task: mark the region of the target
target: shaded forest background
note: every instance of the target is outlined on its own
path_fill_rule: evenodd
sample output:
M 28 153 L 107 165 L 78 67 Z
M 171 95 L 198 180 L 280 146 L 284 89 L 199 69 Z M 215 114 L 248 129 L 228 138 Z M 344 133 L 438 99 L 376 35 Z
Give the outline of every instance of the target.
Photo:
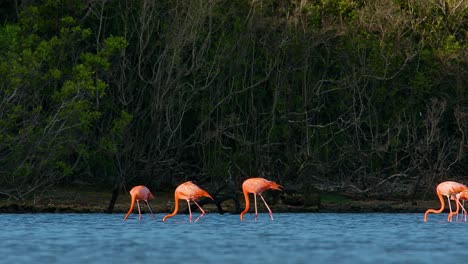
M 259 176 L 274 180 L 292 190 L 329 192 L 336 191 L 363 197 L 413 199 L 433 190 L 434 186 L 441 181 L 450 179 L 468 183 L 468 134 L 468 2 L 464 0 L 253 0 L 112 0 L 7 0 L 0 3 L 0 195 L 18 200 L 33 196 L 38 197 L 51 186 L 97 187 L 119 192 L 141 183 L 153 190 L 170 189 L 185 180 L 194 179 L 215 189 L 225 185 L 239 186 L 246 177 Z

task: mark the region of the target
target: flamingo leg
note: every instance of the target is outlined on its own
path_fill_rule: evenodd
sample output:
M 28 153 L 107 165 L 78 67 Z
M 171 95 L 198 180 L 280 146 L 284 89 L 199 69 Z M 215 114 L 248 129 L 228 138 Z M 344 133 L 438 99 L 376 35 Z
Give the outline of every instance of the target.
M 140 207 L 139 200 L 137 200 L 137 203 L 139 215 L 139 220 L 142 220 L 142 217 Z
M 263 201 L 265 205 L 269 212 L 271 219 L 272 221 L 273 219 L 273 217 L 272 212 L 265 200 L 261 194 L 259 194 L 259 195 Z
M 464 201 L 463 199 L 461 204 L 459 198 L 459 196 L 456 200 L 457 204 L 457 216 L 456 220 L 457 222 L 459 221 L 458 218 L 459 207 L 461 207 L 461 209 L 463 212 L 465 219 L 465 223 L 466 221 L 466 211 L 464 207 Z M 463 220 L 463 216 L 461 219 Z
M 456 209 L 457 216 L 456 220 L 458 221 L 458 215 L 459 209 L 460 207 L 463 212 L 465 220 L 464 220 L 466 223 L 466 216 L 467 212 L 464 207 L 464 199 L 461 204 L 460 201 L 458 197 L 456 199 L 457 207 L 457 211 Z M 460 219 L 463 220 L 463 217 Z
M 456 197 L 455 201 L 456 207 L 456 211 L 452 214 L 456 214 L 457 216 L 456 220 L 458 223 L 458 214 L 460 207 L 461 204 L 460 203 L 458 199 Z
M 202 212 L 200 216 L 198 217 L 197 218 L 195 221 L 196 222 L 203 216 L 205 215 L 205 212 L 199 204 L 194 200 L 192 201 L 197 205 L 201 212 Z
M 461 204 L 459 200 L 458 203 L 460 206 L 463 212 L 463 214 L 465 217 L 465 223 L 466 221 L 466 211 L 465 207 L 462 203 Z M 461 218 L 462 220 L 464 219 L 462 218 Z
M 190 202 L 188 199 L 187 201 L 189 212 L 189 219 L 191 223 L 192 221 L 192 216 Z
M 464 207 L 464 201 L 466 200 L 462 200 L 460 204 L 460 201 L 459 204 L 463 212 L 464 217 L 463 215 L 462 220 L 464 220 L 466 223 L 466 218 L 467 212 L 465 208 Z
M 151 212 L 153 219 L 155 219 L 154 213 L 153 212 L 148 202 L 147 201 L 146 199 L 145 201 L 146 203 L 150 212 Z
M 466 223 L 467 217 L 467 212 L 464 207 L 464 201 L 466 200 L 463 200 L 462 203 L 462 207 L 464 210 L 464 220 Z
M 456 205 L 456 209 L 454 213 L 452 214 L 456 214 L 456 220 L 458 223 L 460 206 L 461 205 L 456 195 L 454 196 L 455 198 L 455 200 L 452 196 L 452 199 L 454 199 Z
M 461 204 L 460 201 L 457 199 L 458 204 L 461 208 L 463 212 L 464 216 L 464 220 L 466 223 L 466 218 L 467 212 L 465 208 L 464 207 L 464 199 Z M 457 216 L 457 221 L 458 219 L 458 214 Z
M 256 195 L 254 192 L 254 198 L 255 212 L 255 220 L 257 220 L 258 216 L 257 206 Z
M 451 222 L 452 220 L 452 210 L 450 201 L 450 197 L 448 195 L 447 197 L 449 208 L 450 214 L 449 212 L 448 218 L 448 222 Z

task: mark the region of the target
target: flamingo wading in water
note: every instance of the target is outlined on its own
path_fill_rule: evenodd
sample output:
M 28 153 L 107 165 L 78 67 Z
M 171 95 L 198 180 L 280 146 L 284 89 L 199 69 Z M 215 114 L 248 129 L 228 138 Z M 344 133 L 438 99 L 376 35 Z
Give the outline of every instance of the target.
M 213 199 L 207 192 L 196 185 L 190 181 L 183 183 L 178 186 L 175 191 L 175 207 L 173 213 L 165 215 L 162 221 L 166 221 L 168 217 L 169 218 L 177 214 L 179 205 L 178 202 L 180 198 L 187 201 L 189 212 L 189 219 L 192 223 L 192 216 L 190 204 L 190 201 L 193 201 L 198 207 L 202 213 L 195 221 L 195 222 L 199 220 L 205 213 L 201 206 L 195 200 L 201 197 L 207 197 L 213 200 Z
M 424 220 L 426 223 L 428 216 L 429 213 L 435 213 L 437 214 L 442 213 L 445 207 L 445 204 L 443 196 L 447 197 L 450 213 L 449 213 L 447 221 L 451 222 L 452 216 L 457 213 L 456 212 L 452 212 L 451 204 L 450 203 L 450 199 L 457 194 L 465 190 L 467 190 L 467 186 L 463 184 L 457 182 L 451 181 L 446 181 L 437 185 L 436 190 L 436 192 L 440 202 L 440 209 L 436 210 L 436 209 L 427 209 L 424 215 Z M 455 197 L 457 205 L 457 207 L 459 202 L 457 197 Z
M 457 195 L 452 195 L 451 199 L 456 201 L 456 204 L 457 206 L 455 214 L 457 215 L 457 222 L 458 220 L 458 215 L 459 209 L 461 206 L 461 209 L 464 215 L 464 220 L 466 223 L 467 216 L 467 212 L 465 208 L 464 209 L 464 204 L 465 200 L 468 200 L 468 190 L 465 190 L 461 192 L 456 194 Z M 462 203 L 459 202 L 462 201 Z
M 249 193 L 254 193 L 255 215 L 255 220 L 257 220 L 258 215 L 256 197 L 258 195 L 260 196 L 269 212 L 272 221 L 273 219 L 272 212 L 261 193 L 266 190 L 271 189 L 277 190 L 281 190 L 282 186 L 272 181 L 267 180 L 263 178 L 249 178 L 243 182 L 242 187 L 243 192 L 245 200 L 245 208 L 240 215 L 240 219 L 242 222 L 244 214 L 248 212 L 250 207 Z
M 138 208 L 139 216 L 139 220 L 143 219 L 142 218 L 139 201 L 141 200 L 145 201 L 152 215 L 153 219 L 155 219 L 155 217 L 148 202 L 148 199 L 154 199 L 153 195 L 148 188 L 142 185 L 141 185 L 133 187 L 130 191 L 131 199 L 131 204 L 129 209 L 123 220 L 125 221 L 132 212 L 134 208 L 134 204 L 136 201 Z

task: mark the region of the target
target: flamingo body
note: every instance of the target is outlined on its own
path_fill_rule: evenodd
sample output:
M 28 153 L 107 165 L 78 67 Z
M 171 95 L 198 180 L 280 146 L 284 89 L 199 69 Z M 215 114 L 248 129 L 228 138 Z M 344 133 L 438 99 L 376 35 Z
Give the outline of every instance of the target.
M 430 209 L 426 210 L 424 217 L 424 220 L 426 223 L 428 216 L 429 213 L 438 213 L 436 214 L 443 212 L 444 208 L 445 208 L 445 204 L 443 196 L 447 197 L 450 212 L 448 216 L 448 221 L 450 222 L 452 218 L 452 216 L 457 213 L 452 212 L 451 206 L 450 203 L 450 199 L 456 199 L 457 207 L 459 202 L 457 198 L 456 197 L 457 194 L 465 190 L 467 190 L 467 186 L 463 184 L 457 182 L 451 181 L 447 181 L 440 183 L 436 188 L 436 192 L 440 202 L 441 207 L 438 210 L 434 209 Z
M 150 199 L 154 199 L 153 195 L 148 188 L 142 185 L 141 185 L 133 187 L 130 191 L 131 199 L 131 204 L 129 209 L 123 220 L 125 221 L 131 213 L 133 210 L 135 202 L 137 203 L 139 214 L 139 220 L 143 219 L 142 218 L 139 202 L 141 200 L 145 201 L 152 215 L 153 219 L 155 219 L 155 218 L 150 206 L 149 207 L 148 200 Z
M 190 201 L 192 201 L 198 206 L 202 213 L 195 221 L 195 222 L 199 220 L 204 214 L 205 216 L 205 211 L 201 207 L 196 201 L 199 197 L 207 197 L 213 200 L 213 199 L 206 191 L 202 189 L 192 182 L 188 180 L 188 182 L 183 183 L 178 186 L 175 191 L 175 207 L 173 213 L 164 216 L 163 221 L 165 221 L 169 218 L 177 214 L 178 210 L 178 202 L 180 199 L 188 201 L 187 202 L 190 216 L 189 214 L 190 223 L 192 220 L 192 215 L 190 205 Z
M 242 222 L 244 214 L 248 212 L 250 206 L 250 202 L 248 194 L 253 193 L 254 194 L 255 214 L 255 220 L 258 216 L 256 199 L 256 195 L 260 196 L 269 212 L 272 221 L 273 219 L 272 212 L 268 205 L 261 194 L 265 191 L 271 189 L 277 190 L 281 190 L 282 186 L 272 181 L 267 180 L 263 178 L 249 178 L 243 182 L 242 187 L 243 192 L 245 200 L 245 208 L 240 215 L 240 219 Z

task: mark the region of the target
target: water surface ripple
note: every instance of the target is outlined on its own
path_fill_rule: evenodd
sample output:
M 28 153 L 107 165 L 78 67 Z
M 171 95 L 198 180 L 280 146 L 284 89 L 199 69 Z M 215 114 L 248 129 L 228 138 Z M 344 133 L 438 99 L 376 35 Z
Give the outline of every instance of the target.
M 205 215 L 199 222 L 189 224 L 187 215 L 177 215 L 162 223 L 163 214 L 156 214 L 157 220 L 153 220 L 149 214 L 144 214 L 141 223 L 134 214 L 126 222 L 121 221 L 124 214 L 0 214 L 0 220 L 2 245 L 0 249 L 0 263 L 183 263 L 377 263 L 451 263 L 468 260 L 467 246 L 463 237 L 468 237 L 468 223 L 460 222 L 446 223 L 446 214 L 429 216 L 429 222 L 423 223 L 423 214 L 339 214 L 327 213 L 305 214 L 275 214 L 275 220 L 271 221 L 268 214 L 260 214 L 258 221 L 253 221 L 253 214 L 246 215 L 246 221 L 241 222 L 238 215 L 220 215 L 213 213 Z

